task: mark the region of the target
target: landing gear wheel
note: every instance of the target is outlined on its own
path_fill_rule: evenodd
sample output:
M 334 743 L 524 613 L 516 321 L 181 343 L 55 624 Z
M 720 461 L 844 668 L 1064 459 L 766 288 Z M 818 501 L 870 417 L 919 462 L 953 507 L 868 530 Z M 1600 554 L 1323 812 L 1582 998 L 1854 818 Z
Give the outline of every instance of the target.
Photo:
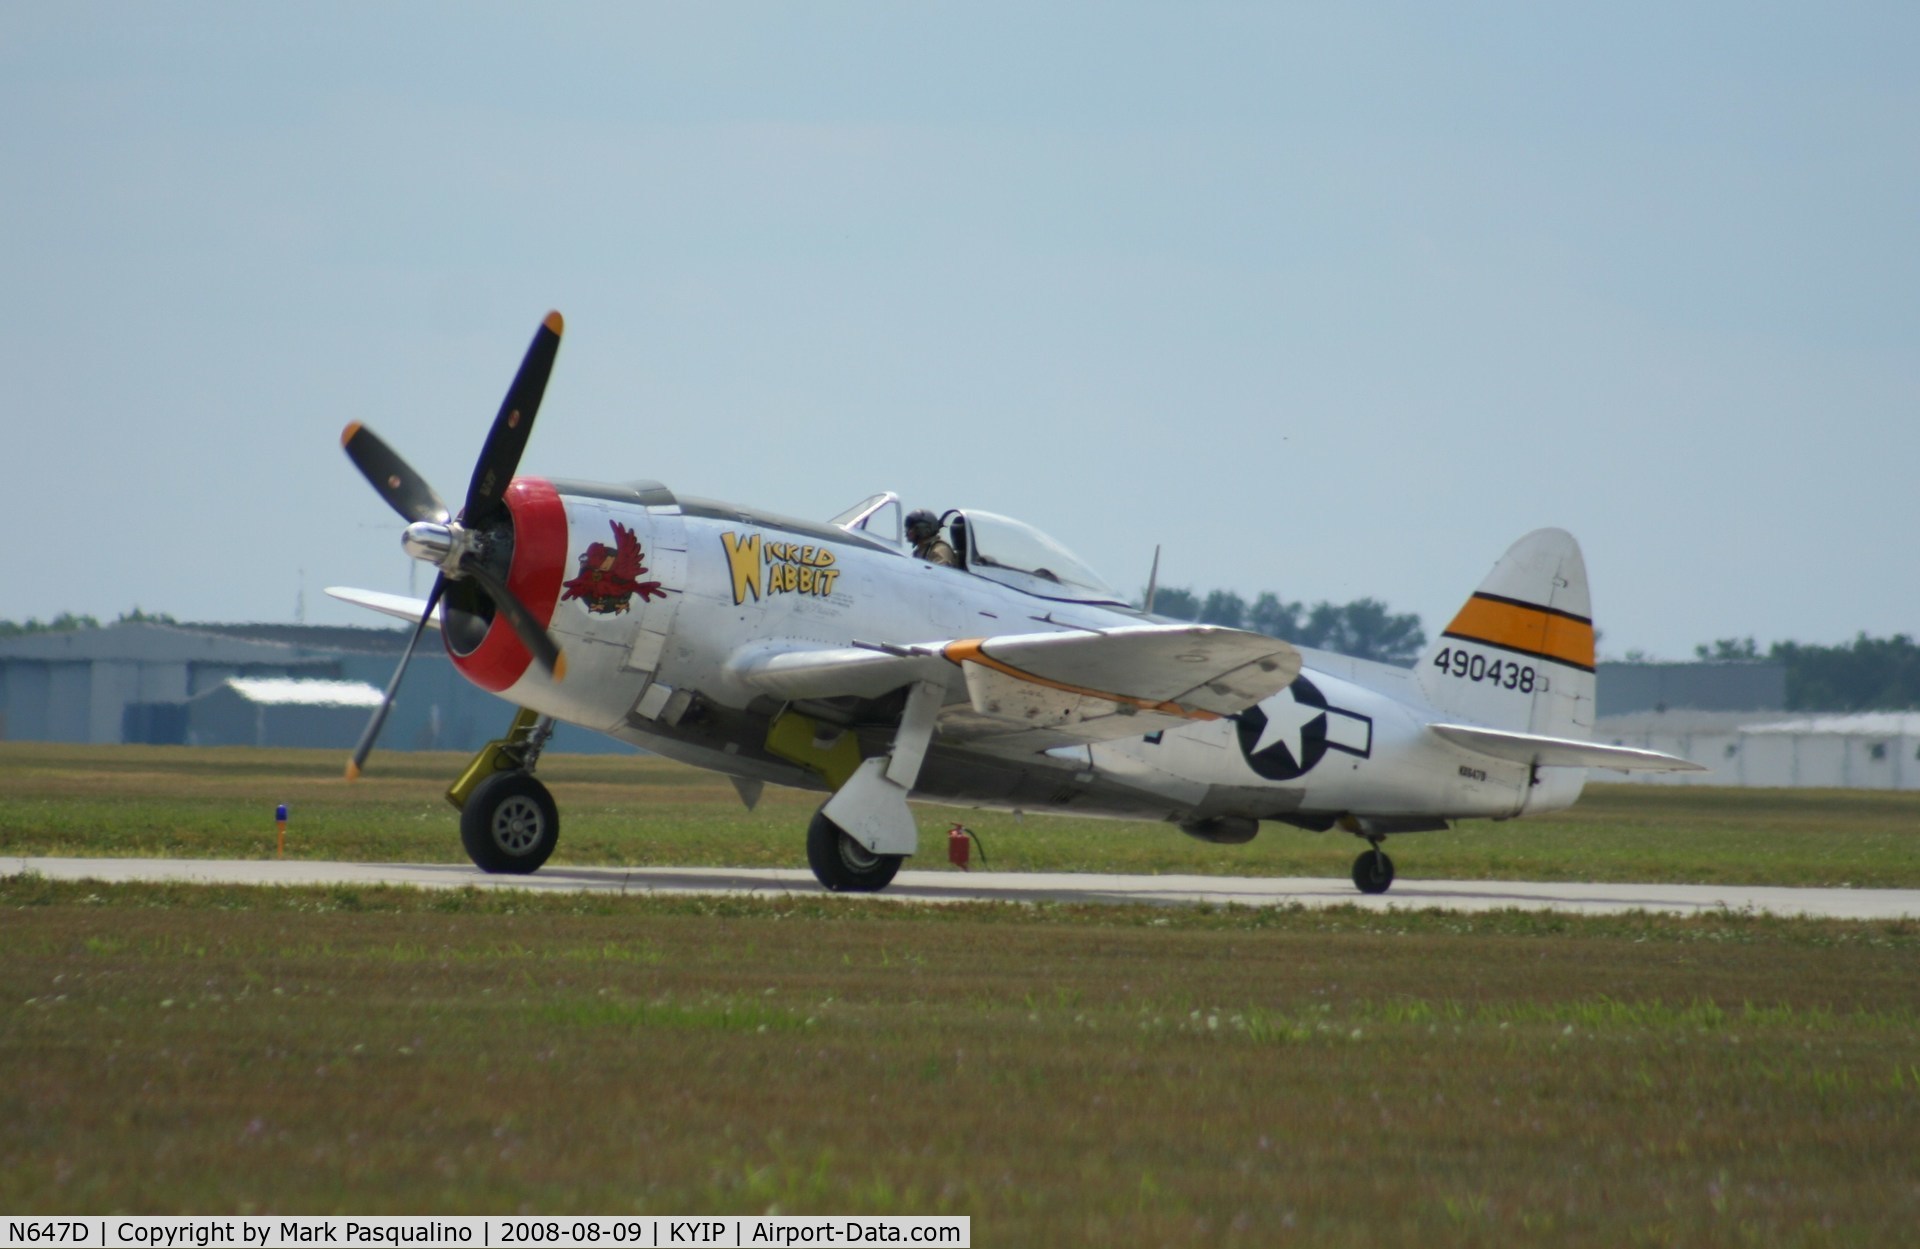
M 877 854 L 867 849 L 821 812 L 817 812 L 810 823 L 807 842 L 809 864 L 819 882 L 831 892 L 875 892 L 892 882 L 905 856 Z
M 1375 848 L 1361 853 L 1354 862 L 1352 874 L 1353 881 L 1363 893 L 1379 894 L 1387 892 L 1395 877 L 1395 870 L 1391 859 L 1384 851 Z
M 485 779 L 471 791 L 461 811 L 461 834 L 465 849 L 476 866 L 489 873 L 529 874 L 545 864 L 557 844 L 559 825 L 558 810 L 546 786 L 526 771 L 503 771 Z

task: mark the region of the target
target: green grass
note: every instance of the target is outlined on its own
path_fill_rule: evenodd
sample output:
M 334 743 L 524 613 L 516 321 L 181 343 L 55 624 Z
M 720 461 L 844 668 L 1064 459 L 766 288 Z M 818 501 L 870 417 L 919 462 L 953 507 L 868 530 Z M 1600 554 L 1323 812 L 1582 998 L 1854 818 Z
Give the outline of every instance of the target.
M 290 804 L 289 856 L 364 861 L 464 862 L 454 813 L 440 795 L 465 760 L 445 753 L 378 755 L 373 775 L 351 785 L 340 778 L 342 759 L 332 752 L 0 744 L 0 854 L 262 858 L 274 854 L 273 806 Z M 1395 839 L 1390 848 L 1405 879 L 1519 879 L 1920 887 L 1920 793 L 1820 790 L 1749 790 L 1592 785 L 1577 807 L 1559 815 L 1510 822 L 1466 821 L 1450 831 Z M 561 807 L 563 832 L 555 864 L 803 867 L 803 830 L 821 795 L 769 788 L 756 811 L 747 812 L 723 778 L 662 760 L 638 756 L 553 756 L 540 765 Z M 1342 834 L 1312 834 L 1272 824 L 1249 846 L 1214 846 L 1192 841 L 1167 825 L 919 807 L 924 851 L 913 866 L 943 866 L 940 833 L 957 819 L 977 830 L 995 870 L 1345 876 L 1359 844 Z
M 1920 1214 L 1912 1162 L 1920 1131 L 1920 924 L 1807 921 L 1736 915 L 1681 918 L 1073 906 L 898 906 L 824 895 L 774 900 L 70 883 L 0 878 L 0 1207 L 13 1212 L 963 1213 L 980 1244 L 1357 1245 L 1908 1244 Z

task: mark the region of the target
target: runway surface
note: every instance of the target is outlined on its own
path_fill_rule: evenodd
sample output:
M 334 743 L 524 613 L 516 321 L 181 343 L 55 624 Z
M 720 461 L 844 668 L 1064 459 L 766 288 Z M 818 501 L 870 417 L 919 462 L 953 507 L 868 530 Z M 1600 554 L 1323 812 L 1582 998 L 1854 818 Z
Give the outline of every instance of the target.
M 1608 884 L 1561 882 L 1398 880 L 1387 895 L 1363 896 L 1345 879 L 1169 875 L 1155 876 L 902 870 L 893 885 L 878 895 L 858 895 L 882 901 L 945 903 L 969 901 L 1328 907 L 1352 904 L 1375 909 L 1526 910 L 1597 914 L 1643 911 L 1682 915 L 1729 911 L 1856 920 L 1920 917 L 1920 890 L 1807 888 L 1731 885 Z M 156 881 L 281 886 L 350 884 L 648 894 L 817 895 L 823 891 L 808 871 L 787 869 L 548 867 L 531 876 L 491 876 L 465 864 L 360 864 L 331 862 L 0 857 L 0 874 L 34 873 L 57 880 Z

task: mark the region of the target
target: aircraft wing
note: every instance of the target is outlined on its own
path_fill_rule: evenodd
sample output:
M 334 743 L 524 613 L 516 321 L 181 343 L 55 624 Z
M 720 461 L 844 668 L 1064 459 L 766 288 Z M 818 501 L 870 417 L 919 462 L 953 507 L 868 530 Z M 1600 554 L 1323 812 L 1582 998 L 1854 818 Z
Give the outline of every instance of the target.
M 1624 771 L 1704 771 L 1709 769 L 1684 758 L 1650 750 L 1457 724 L 1437 723 L 1428 726 L 1430 731 L 1457 746 L 1498 759 L 1534 765 L 1603 768 Z
M 730 675 L 761 692 L 785 699 L 828 698 L 847 696 L 875 698 L 918 680 L 945 684 L 953 667 L 941 655 L 942 642 L 905 646 L 873 644 L 820 648 L 798 648 L 783 642 L 764 642 L 736 651 L 727 665 Z
M 1045 692 L 1083 697 L 1184 718 L 1208 719 L 1236 713 L 1285 688 L 1298 674 L 1302 659 L 1289 643 L 1262 635 L 1210 625 L 1138 625 L 1096 632 L 1054 632 L 954 641 L 942 648 L 946 658 L 961 665 L 978 711 L 988 714 L 1011 712 L 1023 721 L 1033 717 L 1022 705 L 1036 699 L 1049 706 L 1058 701 Z
M 797 650 L 768 643 L 737 655 L 729 666 L 735 677 L 767 693 L 784 698 L 854 696 L 875 697 L 913 681 L 929 681 L 955 688 L 957 675 L 966 689 L 966 703 L 947 705 L 939 720 L 942 737 L 961 740 L 1020 739 L 1019 747 L 1035 749 L 1141 735 L 1192 720 L 1213 719 L 1236 713 L 1287 687 L 1298 673 L 1302 658 L 1288 643 L 1261 635 L 1209 625 L 1139 625 L 1099 631 L 1056 632 L 938 641 L 909 646 L 867 646 Z
M 404 620 L 411 624 L 418 624 L 426 607 L 426 600 L 388 593 L 345 587 L 326 587 L 325 592 L 330 597 Z M 430 628 L 439 629 L 439 621 L 437 616 L 427 621 Z
M 1060 745 L 1139 736 L 1190 721 L 1218 719 L 1246 709 L 1289 686 L 1301 670 L 1301 656 L 1289 643 L 1258 634 L 1208 625 L 1138 625 L 1104 631 L 1015 635 L 948 643 L 942 654 L 961 667 L 969 697 L 969 710 L 943 716 L 942 732 L 1004 747 L 1044 750 Z

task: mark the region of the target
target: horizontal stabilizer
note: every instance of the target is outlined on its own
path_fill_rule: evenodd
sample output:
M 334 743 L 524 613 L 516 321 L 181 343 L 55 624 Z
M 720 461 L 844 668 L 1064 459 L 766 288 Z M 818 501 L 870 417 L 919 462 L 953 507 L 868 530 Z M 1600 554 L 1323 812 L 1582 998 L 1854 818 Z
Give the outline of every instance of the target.
M 427 607 L 427 600 L 388 593 L 345 587 L 327 587 L 324 592 L 331 597 L 415 624 L 419 622 Z M 428 626 L 437 630 L 439 623 L 437 617 L 428 620 Z
M 1455 745 L 1493 758 L 1539 766 L 1602 768 L 1624 771 L 1706 771 L 1704 766 L 1683 758 L 1651 750 L 1457 724 L 1438 723 L 1427 726 L 1437 735 Z

